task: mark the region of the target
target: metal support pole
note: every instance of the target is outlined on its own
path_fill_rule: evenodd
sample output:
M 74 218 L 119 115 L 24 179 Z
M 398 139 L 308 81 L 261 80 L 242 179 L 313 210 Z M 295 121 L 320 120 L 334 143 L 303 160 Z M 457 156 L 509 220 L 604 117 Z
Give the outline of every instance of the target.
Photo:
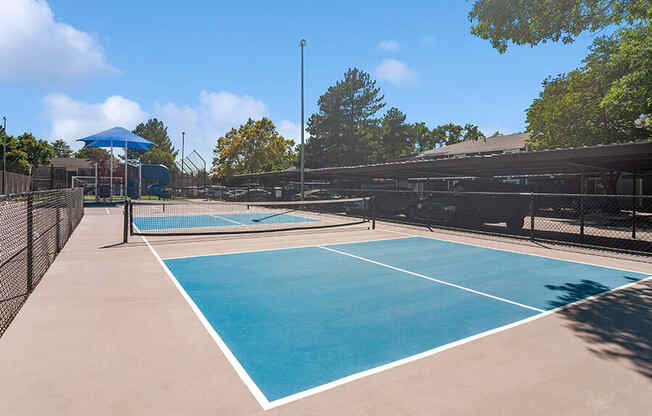
M 203 177 L 204 175 L 203 183 L 204 193 L 206 192 L 207 184 L 207 175 L 206 166 L 207 168 L 206 162 L 202 156 L 195 150 L 192 152 L 195 153 L 203 163 Z
M 129 223 L 130 235 L 132 235 L 134 234 L 133 227 L 133 203 L 130 203 L 129 206 Z
M 371 208 L 372 224 L 372 230 L 375 230 L 376 224 L 376 207 L 375 198 L 373 195 L 370 200 L 371 204 Z
M 57 200 L 56 207 L 56 253 L 58 254 L 62 247 L 61 242 L 61 208 L 59 203 Z
M 6 194 L 6 144 L 7 140 L 6 123 L 6 117 L 4 116 L 2 117 L 3 121 L 3 167 L 2 186 L 2 190 L 1 194 Z
M 27 292 L 31 294 L 33 287 L 33 195 L 29 194 L 27 198 L 27 250 L 26 254 L 27 258 L 27 274 L 26 278 L 27 282 Z
M 301 126 L 300 124 L 301 132 L 301 141 L 300 164 L 300 184 L 301 200 L 304 201 L 304 134 L 304 48 L 306 44 L 305 38 L 300 41 L 301 55 Z
M 95 199 L 97 203 L 99 200 L 99 184 L 98 167 L 98 163 L 95 163 L 95 186 L 96 184 L 95 191 Z
M 535 194 L 531 192 L 530 197 L 530 239 L 534 241 L 535 221 Z
M 584 242 L 585 230 L 585 215 L 584 200 L 583 195 L 580 195 L 579 198 L 580 230 L 580 242 Z
M 110 190 L 110 200 L 112 203 L 113 199 L 113 182 L 112 184 L 113 176 L 113 148 L 112 141 L 110 141 Z
M 632 175 L 632 239 L 636 239 L 636 192 L 637 194 L 636 185 L 636 172 L 633 172 Z
M 124 193 L 125 199 L 128 198 L 128 183 L 127 179 L 128 175 L 128 144 L 126 140 L 125 141 L 125 159 L 124 180 Z
M 129 206 L 130 206 L 129 202 L 126 198 L 124 204 L 123 226 L 123 243 L 127 244 L 128 240 L 129 218 Z
M 185 154 L 185 132 L 182 132 L 182 152 L 181 171 L 182 175 L 181 176 L 181 181 L 182 195 L 183 195 L 185 176 L 184 172 L 185 170 L 185 160 L 184 162 Z

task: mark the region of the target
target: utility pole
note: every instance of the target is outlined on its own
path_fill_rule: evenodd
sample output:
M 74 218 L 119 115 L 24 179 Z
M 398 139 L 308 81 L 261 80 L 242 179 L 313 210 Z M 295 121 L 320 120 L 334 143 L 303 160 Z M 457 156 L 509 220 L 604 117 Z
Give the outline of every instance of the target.
M 304 200 L 304 48 L 306 44 L 305 38 L 300 41 L 301 55 L 301 127 L 301 140 L 300 163 L 300 184 L 301 200 Z
M 6 194 L 6 143 L 7 139 L 6 126 L 6 117 L 4 116 L 2 117 L 3 121 L 3 168 L 2 189 L 2 194 Z
M 182 132 L 182 161 L 181 165 L 182 169 L 181 168 L 182 174 L 181 181 L 182 193 L 183 195 L 183 191 L 185 179 L 184 175 L 185 167 L 184 159 L 185 155 L 184 156 L 185 144 L 185 132 Z

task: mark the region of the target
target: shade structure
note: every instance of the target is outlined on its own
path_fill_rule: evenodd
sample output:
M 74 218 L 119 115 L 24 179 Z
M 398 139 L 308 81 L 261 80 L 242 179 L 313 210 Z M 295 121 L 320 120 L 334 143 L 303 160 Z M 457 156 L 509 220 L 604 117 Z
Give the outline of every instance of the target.
M 127 191 L 128 187 L 127 178 L 128 166 L 127 159 L 128 149 L 149 150 L 153 143 L 137 135 L 122 127 L 115 127 L 99 133 L 77 140 L 84 142 L 86 147 L 98 147 L 100 148 L 107 147 L 111 149 L 110 167 L 110 197 L 113 201 L 113 147 L 124 147 L 125 151 L 124 184 L 124 196 L 127 197 Z M 98 184 L 96 175 L 96 190 Z
M 115 127 L 108 130 L 77 140 L 84 142 L 86 147 L 126 147 L 133 149 L 143 150 L 147 151 L 154 143 L 151 142 L 137 135 L 122 127 Z

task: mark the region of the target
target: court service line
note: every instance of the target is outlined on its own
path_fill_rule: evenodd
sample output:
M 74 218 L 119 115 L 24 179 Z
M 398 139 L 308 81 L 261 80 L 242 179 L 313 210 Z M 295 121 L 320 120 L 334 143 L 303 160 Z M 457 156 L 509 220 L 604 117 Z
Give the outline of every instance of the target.
M 320 248 L 321 244 L 311 244 L 307 245 L 301 245 L 289 247 L 269 248 L 250 250 L 244 250 L 228 252 L 224 252 L 204 254 L 172 257 L 166 257 L 162 260 L 170 260 L 205 257 L 220 256 L 235 254 L 243 254 L 263 252 L 287 250 L 305 248 Z M 380 241 L 389 241 L 413 238 L 409 236 L 397 237 L 379 238 L 367 240 L 360 240 L 345 242 L 335 242 L 330 244 L 336 245 L 345 244 L 366 243 Z
M 271 409 L 270 403 L 262 392 L 253 381 L 244 368 L 203 314 L 199 308 L 178 281 L 161 258 L 156 251 L 145 237 L 146 236 L 140 236 L 164 270 L 167 276 L 172 282 L 203 326 L 217 345 L 233 368 L 259 404 L 265 410 Z
M 538 312 L 545 312 L 545 310 L 524 304 L 476 290 L 434 278 L 429 276 L 403 269 L 367 258 L 359 256 L 332 248 L 323 246 L 319 246 L 319 248 L 336 253 L 374 264 L 397 271 L 435 282 L 441 284 L 493 299 Z
M 211 216 L 225 220 L 229 222 L 234 223 L 238 225 L 246 225 L 242 223 L 237 221 L 233 220 L 230 219 L 217 214 L 216 214 L 211 215 Z
M 579 260 L 574 260 L 556 257 L 541 254 L 531 253 L 504 248 L 490 247 L 476 243 L 463 242 L 445 238 L 435 237 L 420 234 L 416 234 L 408 232 L 396 231 L 383 228 L 381 231 L 412 237 L 419 237 L 438 241 L 442 241 L 457 244 L 482 248 L 484 249 L 500 251 L 514 253 L 524 255 L 550 259 L 565 262 L 574 263 L 597 267 L 646 275 L 646 278 L 650 277 L 647 272 L 634 270 L 613 266 L 609 266 L 586 262 Z M 515 244 L 508 241 L 498 241 L 501 243 L 510 244 Z M 599 257 L 598 255 L 588 254 L 583 254 L 589 256 L 594 256 Z M 388 224 L 383 222 L 382 226 L 391 226 Z M 478 238 L 473 236 L 469 236 L 469 238 Z M 632 260 L 623 260 L 626 261 L 634 261 Z

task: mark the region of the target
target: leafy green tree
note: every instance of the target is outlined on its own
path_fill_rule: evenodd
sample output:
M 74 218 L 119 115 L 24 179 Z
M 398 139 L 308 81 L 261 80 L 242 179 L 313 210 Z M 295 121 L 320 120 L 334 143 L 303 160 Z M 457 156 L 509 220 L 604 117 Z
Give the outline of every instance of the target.
M 61 158 L 70 158 L 73 152 L 68 144 L 63 140 L 59 139 L 52 142 L 52 146 L 54 153 L 54 157 Z
M 565 43 L 571 43 L 583 31 L 595 32 L 613 24 L 624 24 L 631 25 L 650 16 L 649 0 L 477 0 L 469 14 L 469 19 L 472 23 L 471 33 L 487 40 L 501 53 L 505 52 L 510 41 L 517 45 L 537 45 L 542 42 L 560 40 Z
M 326 93 L 320 97 L 318 101 L 319 111 L 310 117 L 307 124 L 307 130 L 310 135 L 306 143 L 305 152 L 306 167 L 340 166 L 364 163 L 368 161 L 370 156 L 370 144 L 376 129 L 379 125 L 379 120 L 373 116 L 386 105 L 383 103 L 384 97 L 369 74 L 356 68 L 348 70 L 344 75 L 344 79 L 329 87 Z
M 451 145 L 463 141 L 463 133 L 464 129 L 462 126 L 452 123 L 448 123 L 443 125 L 440 125 L 432 129 L 433 140 L 435 144 L 440 145 Z
M 463 137 L 464 141 L 475 141 L 487 139 L 484 135 L 479 129 L 479 127 L 469 123 L 464 126 L 463 133 Z
M 174 162 L 177 156 L 178 152 L 174 147 L 167 131 L 167 128 L 163 122 L 155 118 L 153 118 L 144 123 L 140 123 L 132 132 L 154 143 L 151 147 L 149 151 L 130 150 L 129 155 L 131 158 L 140 157 L 141 162 L 145 164 L 161 164 L 166 166 L 171 170 L 175 170 L 176 166 Z
M 489 136 L 490 138 L 497 137 L 502 135 L 499 131 L 495 131 L 492 135 Z
M 395 160 L 402 156 L 406 156 L 412 153 L 413 147 L 411 129 L 409 125 L 405 123 L 406 115 L 393 106 L 384 116 L 381 123 L 379 139 L 374 154 L 373 162 L 383 162 Z
M 296 156 L 294 149 L 294 141 L 283 138 L 278 132 L 272 121 L 265 117 L 257 121 L 250 119 L 237 129 L 233 128 L 223 136 L 219 138 L 213 152 L 213 173 L 222 180 L 236 174 L 288 169 L 294 163 Z
M 6 171 L 28 175 L 30 172 L 30 165 L 26 153 L 20 148 L 17 140 L 12 136 L 5 135 L 0 132 L 0 136 L 4 140 L 6 140 L 6 160 L 7 164 Z M 2 159 L 0 156 L 0 169 L 2 169 Z
M 25 133 L 22 135 L 17 137 L 18 148 L 26 154 L 26 158 L 30 166 L 30 173 L 34 169 L 41 165 L 49 163 L 51 158 L 54 156 L 54 151 L 51 145 L 46 141 L 37 139 L 30 133 Z
M 424 122 L 419 122 L 411 125 L 411 132 L 410 134 L 415 147 L 412 151 L 422 151 L 432 149 L 436 147 L 438 143 L 436 142 L 435 137 L 427 126 Z
M 590 48 L 590 54 L 583 60 L 584 66 L 569 73 L 546 79 L 543 83 L 543 90 L 527 111 L 527 131 L 531 133 L 531 146 L 536 149 L 580 146 L 652 139 L 652 130 L 636 121 L 651 114 L 652 62 L 649 45 L 652 40 L 649 27 L 639 26 L 630 29 L 624 29 L 610 36 L 597 38 Z

